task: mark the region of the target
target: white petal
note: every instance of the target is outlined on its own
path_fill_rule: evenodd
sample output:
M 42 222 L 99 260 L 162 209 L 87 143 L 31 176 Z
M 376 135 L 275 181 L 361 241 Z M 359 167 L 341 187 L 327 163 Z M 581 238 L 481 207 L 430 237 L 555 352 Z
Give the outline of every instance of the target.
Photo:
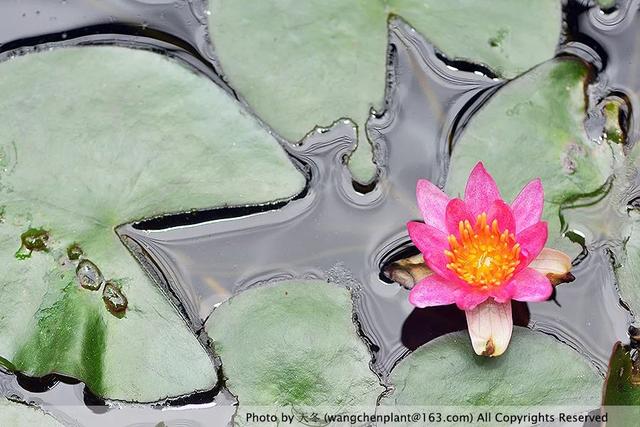
M 537 258 L 532 261 L 529 265 L 529 267 L 534 269 L 548 277 L 554 285 L 565 282 L 572 281 L 574 277 L 570 274 L 571 264 L 571 258 L 563 252 L 554 249 L 544 248 L 540 253 Z
M 511 303 L 498 303 L 492 298 L 490 298 L 472 310 L 465 311 L 469 332 L 474 350 L 478 355 L 490 356 L 492 357 L 501 355 L 506 350 L 511 338 L 513 326 Z

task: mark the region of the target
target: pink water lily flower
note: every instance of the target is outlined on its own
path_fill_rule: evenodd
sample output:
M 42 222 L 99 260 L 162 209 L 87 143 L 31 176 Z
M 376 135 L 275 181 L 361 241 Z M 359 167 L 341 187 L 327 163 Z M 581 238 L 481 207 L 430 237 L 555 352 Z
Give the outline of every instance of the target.
M 534 302 L 547 300 L 554 289 L 548 274 L 567 274 L 571 266 L 570 258 L 560 251 L 544 248 L 547 238 L 547 224 L 541 220 L 543 205 L 543 188 L 540 180 L 536 179 L 527 184 L 510 205 L 503 200 L 494 180 L 485 169 L 482 163 L 478 163 L 472 171 L 466 185 L 464 199 L 450 198 L 428 180 L 419 180 L 417 186 L 417 201 L 425 222 L 409 222 L 407 226 L 410 238 L 422 253 L 427 265 L 433 273 L 416 284 L 410 292 L 409 301 L 418 307 L 454 304 L 465 311 L 473 347 L 477 354 L 497 356 L 504 352 L 510 340 L 513 326 L 511 300 Z

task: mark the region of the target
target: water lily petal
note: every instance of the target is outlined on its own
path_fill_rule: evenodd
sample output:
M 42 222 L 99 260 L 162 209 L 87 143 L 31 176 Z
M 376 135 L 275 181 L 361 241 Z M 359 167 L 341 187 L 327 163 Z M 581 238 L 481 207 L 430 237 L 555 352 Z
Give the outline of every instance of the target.
M 456 297 L 456 304 L 459 309 L 464 310 L 472 310 L 480 304 L 487 300 L 491 295 L 487 292 L 479 291 L 464 283 L 460 293 Z
M 409 302 L 414 306 L 422 308 L 430 306 L 435 306 L 453 304 L 456 296 L 460 291 L 459 287 L 455 284 L 443 278 L 436 275 L 432 275 L 425 278 L 415 285 L 409 294 Z
M 449 261 L 443 252 L 449 249 L 449 246 L 446 233 L 434 227 L 418 222 L 408 222 L 407 227 L 410 238 L 423 255 L 425 262 L 430 269 L 437 274 L 445 278 L 456 280 L 457 276 L 446 267 Z
M 505 230 L 509 230 L 509 232 L 514 232 L 516 225 L 515 221 L 514 216 L 509 205 L 508 205 L 502 200 L 494 200 L 491 204 L 487 212 L 487 224 L 491 227 L 493 220 L 497 220 L 499 229 L 501 232 Z
M 571 282 L 574 278 L 570 271 L 572 266 L 570 257 L 563 252 L 549 248 L 544 248 L 536 258 L 529 264 L 529 268 L 531 268 L 546 276 L 550 280 L 553 285 L 566 282 Z
M 523 301 L 534 302 L 547 300 L 551 295 L 553 291 L 553 287 L 549 279 L 541 273 L 531 268 L 525 268 L 514 276 L 509 283 L 505 285 L 504 289 L 509 293 L 512 299 L 519 301 Z
M 446 233 L 438 229 L 420 222 L 412 221 L 407 223 L 407 228 L 410 238 L 416 246 L 425 256 L 425 261 L 427 261 L 427 256 L 433 252 L 442 252 L 449 247 Z
M 513 322 L 511 306 L 510 302 L 504 303 L 499 303 L 490 298 L 472 310 L 465 311 L 469 332 L 471 339 L 472 345 L 476 354 L 493 357 L 503 354 L 507 347 L 511 338 L 513 327 Z
M 544 193 L 541 181 L 539 178 L 531 181 L 526 185 L 516 197 L 511 206 L 516 222 L 516 232 L 522 231 L 540 221 L 544 204 Z
M 547 240 L 548 232 L 546 222 L 541 221 L 530 227 L 529 227 L 520 233 L 516 235 L 516 241 L 520 244 L 522 257 L 522 260 L 519 266 L 518 270 L 521 270 L 525 267 L 538 256 L 544 247 Z
M 449 201 L 449 197 L 439 188 L 428 180 L 421 179 L 418 180 L 416 189 L 417 203 L 426 224 L 441 230 L 446 230 L 445 219 L 445 215 L 446 207 Z
M 475 224 L 475 219 L 471 215 L 465 203 L 462 199 L 456 198 L 451 200 L 450 200 L 446 207 L 446 224 L 448 233 L 454 235 L 459 238 L 460 237 L 459 228 L 459 222 L 467 220 L 472 224 Z
M 481 162 L 478 162 L 470 174 L 466 186 L 464 199 L 471 213 L 474 217 L 486 211 L 495 200 L 502 199 L 500 193 L 494 180 L 486 170 Z
M 512 298 L 513 290 L 509 287 L 507 282 L 500 286 L 489 291 L 491 297 L 498 303 L 505 303 L 509 302 Z

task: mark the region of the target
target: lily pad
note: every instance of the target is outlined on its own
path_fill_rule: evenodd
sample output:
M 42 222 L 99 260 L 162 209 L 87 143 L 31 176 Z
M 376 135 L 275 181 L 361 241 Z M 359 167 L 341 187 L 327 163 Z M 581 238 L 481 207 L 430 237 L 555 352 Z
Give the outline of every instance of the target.
M 161 215 L 228 204 L 237 205 L 291 197 L 303 188 L 304 179 L 290 162 L 281 146 L 224 91 L 176 61 L 148 51 L 105 46 L 65 48 L 18 57 L 0 64 L 0 125 L 0 205 L 3 209 L 0 231 L 0 260 L 4 268 L 0 283 L 0 355 L 10 367 L 35 377 L 54 372 L 81 379 L 97 395 L 115 399 L 150 401 L 213 388 L 217 376 L 209 355 L 180 314 L 148 277 L 120 241 L 114 230 L 117 225 Z M 107 299 L 122 292 L 128 302 L 125 311 L 110 310 L 103 300 L 103 291 L 80 286 L 75 269 L 80 250 L 112 285 Z
M 640 379 L 637 366 L 638 362 L 633 362 L 630 349 L 622 345 L 619 341 L 614 347 L 610 358 L 608 372 L 604 387 L 603 404 L 604 408 L 608 415 L 607 425 L 616 426 L 632 425 L 636 423 L 640 412 Z
M 221 357 L 223 369 L 229 390 L 239 398 L 240 412 L 249 407 L 289 406 L 298 411 L 302 407 L 317 407 L 346 408 L 356 406 L 375 406 L 376 400 L 382 390 L 377 377 L 369 368 L 371 356 L 357 332 L 352 319 L 353 311 L 351 296 L 349 290 L 321 281 L 288 281 L 250 289 L 231 298 L 216 309 L 207 322 L 206 330 L 214 342 L 214 349 Z
M 350 164 L 354 178 L 363 182 L 371 179 L 375 171 L 371 161 L 371 150 L 366 137 L 365 125 L 372 107 L 378 110 L 383 107 L 387 42 L 387 22 L 390 17 L 399 16 L 411 24 L 448 57 L 484 64 L 501 76 L 511 78 L 554 56 L 561 29 L 561 5 L 557 0 L 443 1 L 436 0 L 342 1 L 338 0 L 301 2 L 293 0 L 230 1 L 212 0 L 210 26 L 214 46 L 225 76 L 263 119 L 287 140 L 298 141 L 316 126 L 328 126 L 340 118 L 349 118 L 357 125 L 359 146 Z
M 640 376 L 637 370 L 633 365 L 629 348 L 624 346 L 619 342 L 614 346 L 609 363 L 608 373 L 604 390 L 603 404 L 607 406 L 625 406 L 629 405 L 636 406 L 640 406 Z
M 0 426 L 28 426 L 51 427 L 62 427 L 61 423 L 51 416 L 39 409 L 25 404 L 15 402 L 0 396 Z
M 610 144 L 594 142 L 587 137 L 584 127 L 586 105 L 584 92 L 589 73 L 587 67 L 577 59 L 560 58 L 545 63 L 507 84 L 496 93 L 469 122 L 454 147 L 450 164 L 446 187 L 449 194 L 462 194 L 469 172 L 478 161 L 482 161 L 495 179 L 505 200 L 512 200 L 529 180 L 540 177 L 545 191 L 545 207 L 543 217 L 549 224 L 550 239 L 548 246 L 571 252 L 566 241 L 562 242 L 560 215 L 560 206 L 582 196 L 594 193 L 602 188 L 614 169 L 614 152 Z
M 394 387 L 394 392 L 382 400 L 382 405 L 431 406 L 455 405 L 460 406 L 478 405 L 485 406 L 519 406 L 532 407 L 545 405 L 554 406 L 599 406 L 603 380 L 594 368 L 586 364 L 583 358 L 572 350 L 548 336 L 520 327 L 515 327 L 509 347 L 505 354 L 497 358 L 478 357 L 474 352 L 466 331 L 449 334 L 436 339 L 421 347 L 398 364 L 392 372 L 390 381 Z

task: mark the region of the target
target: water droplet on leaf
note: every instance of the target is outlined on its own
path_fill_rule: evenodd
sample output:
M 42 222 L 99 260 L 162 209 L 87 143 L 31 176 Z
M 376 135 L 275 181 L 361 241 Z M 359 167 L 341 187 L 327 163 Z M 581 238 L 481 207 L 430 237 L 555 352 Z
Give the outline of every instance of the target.
M 103 293 L 103 300 L 107 308 L 114 316 L 119 317 L 123 316 L 128 304 L 128 300 L 122 291 L 117 285 L 112 282 L 107 282 L 104 288 Z
M 79 282 L 82 287 L 86 289 L 93 290 L 97 290 L 101 287 L 104 282 L 104 279 L 102 274 L 96 265 L 92 262 L 88 260 L 82 260 L 78 265 L 76 269 L 76 274 Z

